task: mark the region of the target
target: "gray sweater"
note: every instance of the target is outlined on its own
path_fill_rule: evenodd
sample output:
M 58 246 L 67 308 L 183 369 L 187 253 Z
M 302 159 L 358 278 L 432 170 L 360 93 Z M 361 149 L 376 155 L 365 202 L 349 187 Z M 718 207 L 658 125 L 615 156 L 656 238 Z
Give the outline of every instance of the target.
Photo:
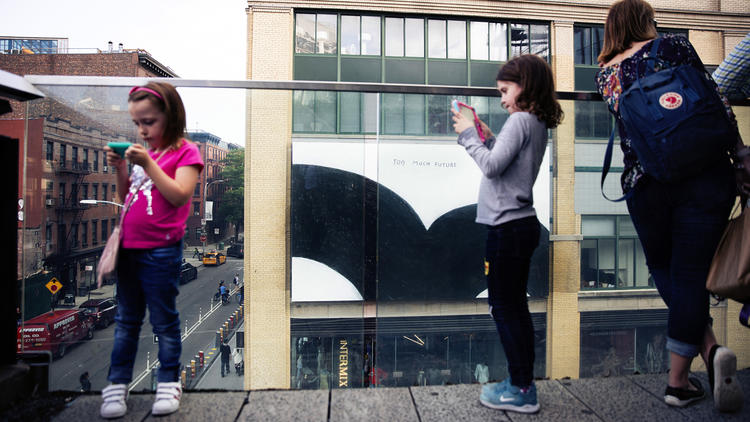
M 548 139 L 546 125 L 533 114 L 526 112 L 515 112 L 510 115 L 497 138 L 490 138 L 484 145 L 480 140 L 475 128 L 466 129 L 458 136 L 458 143 L 464 147 L 477 164 L 483 174 L 480 184 L 476 223 L 493 226 L 522 218 L 537 215 L 534 208 L 532 190 L 545 152 Z

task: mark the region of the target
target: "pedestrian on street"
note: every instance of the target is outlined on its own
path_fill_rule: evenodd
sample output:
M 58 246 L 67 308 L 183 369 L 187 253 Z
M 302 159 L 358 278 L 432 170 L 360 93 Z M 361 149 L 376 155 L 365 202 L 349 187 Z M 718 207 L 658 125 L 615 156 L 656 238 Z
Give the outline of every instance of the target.
M 85 372 L 79 377 L 79 381 L 81 386 L 81 392 L 82 392 L 86 393 L 91 391 L 91 383 L 89 377 L 89 372 Z
M 231 355 L 231 349 L 228 343 L 228 339 L 224 339 L 220 347 L 221 365 L 221 376 L 224 377 L 226 371 L 226 374 L 230 374 L 230 368 L 229 364 Z
M 196 247 L 195 249 L 192 257 L 195 258 L 201 259 L 200 258 L 201 255 L 198 249 Z

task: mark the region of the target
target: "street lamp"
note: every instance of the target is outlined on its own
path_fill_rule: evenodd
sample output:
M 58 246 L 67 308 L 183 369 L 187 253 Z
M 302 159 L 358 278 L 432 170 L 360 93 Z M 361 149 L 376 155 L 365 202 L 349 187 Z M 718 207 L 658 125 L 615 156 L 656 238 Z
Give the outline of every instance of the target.
M 103 203 L 108 204 L 115 205 L 119 207 L 124 207 L 123 205 L 115 202 L 103 200 L 88 199 L 79 200 L 81 204 L 91 205 L 95 205 L 99 203 Z
M 206 224 L 207 194 L 208 188 L 212 185 L 218 183 L 224 183 L 226 180 L 220 179 L 206 183 L 204 190 L 204 206 L 202 224 L 203 235 L 206 240 L 203 241 L 203 254 L 205 254 L 205 249 L 207 237 Z

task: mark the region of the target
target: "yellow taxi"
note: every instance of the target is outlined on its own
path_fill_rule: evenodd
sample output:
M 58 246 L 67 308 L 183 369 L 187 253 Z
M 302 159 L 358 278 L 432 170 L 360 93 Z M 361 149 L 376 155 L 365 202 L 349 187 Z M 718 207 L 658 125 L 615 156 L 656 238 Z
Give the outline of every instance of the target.
M 213 251 L 204 254 L 202 261 L 203 265 L 219 265 L 224 264 L 226 260 L 226 256 L 224 254 Z

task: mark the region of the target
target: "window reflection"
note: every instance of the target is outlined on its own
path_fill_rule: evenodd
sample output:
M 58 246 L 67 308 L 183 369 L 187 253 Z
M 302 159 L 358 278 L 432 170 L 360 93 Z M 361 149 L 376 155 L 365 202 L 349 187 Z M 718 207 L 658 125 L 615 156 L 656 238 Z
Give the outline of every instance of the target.
M 446 22 L 442 20 L 434 20 L 430 19 L 428 22 L 428 41 L 429 45 L 428 50 L 428 57 L 433 58 L 446 58 Z
M 424 57 L 424 19 L 408 18 L 405 21 L 405 55 L 408 57 Z
M 342 54 L 353 55 L 360 55 L 360 16 L 341 15 L 341 46 Z

